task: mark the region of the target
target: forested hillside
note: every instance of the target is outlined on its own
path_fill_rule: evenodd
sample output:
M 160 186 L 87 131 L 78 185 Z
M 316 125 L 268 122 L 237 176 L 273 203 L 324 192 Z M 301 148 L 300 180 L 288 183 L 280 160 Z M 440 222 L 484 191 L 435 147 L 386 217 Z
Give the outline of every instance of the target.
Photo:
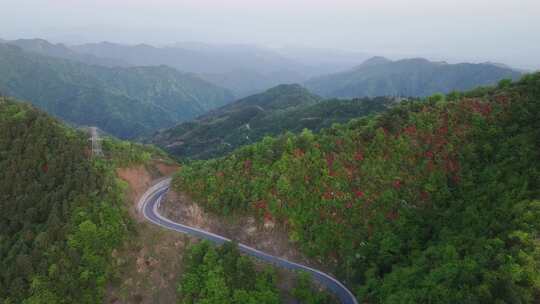
M 539 242 L 540 204 L 540 74 L 526 75 L 518 82 L 501 81 L 497 88 L 479 89 L 466 93 L 453 93 L 447 96 L 437 95 L 420 102 L 406 102 L 374 118 L 366 118 L 324 130 L 319 136 L 306 131 L 297 136 L 289 134 L 276 138 L 266 138 L 259 143 L 242 148 L 222 159 L 194 162 L 183 167 L 174 180 L 176 190 L 188 193 L 207 210 L 224 215 L 247 214 L 287 227 L 290 239 L 297 242 L 305 253 L 324 262 L 352 289 L 361 303 L 532 303 L 539 300 L 540 292 L 540 246 Z
M 250 96 L 220 108 L 200 117 L 196 120 L 180 124 L 172 128 L 160 131 L 152 137 L 151 142 L 162 147 L 177 156 L 184 158 L 207 159 L 213 157 L 222 156 L 241 146 L 257 142 L 267 135 L 279 135 L 288 131 L 297 133 L 306 128 L 317 131 L 322 128 L 329 127 L 334 123 L 342 123 L 354 118 L 382 111 L 393 105 L 394 99 L 390 98 L 369 98 L 350 100 L 324 100 L 298 85 L 281 85 L 263 93 Z
M 253 45 L 233 44 L 210 44 L 194 42 L 177 43 L 166 47 L 157 47 L 145 44 L 131 45 L 125 45 L 108 42 L 74 45 L 72 49 L 80 53 L 125 61 L 132 65 L 140 66 L 157 65 L 166 65 L 180 70 L 198 74 L 204 79 L 233 91 L 236 96 L 240 98 L 263 91 L 280 84 L 302 82 L 312 76 L 323 74 L 319 69 L 299 63 L 270 49 Z
M 25 51 L 37 53 L 46 56 L 70 60 L 80 62 L 91 65 L 98 65 L 111 67 L 120 66 L 128 66 L 128 64 L 119 59 L 104 58 L 77 52 L 65 45 L 60 43 L 56 44 L 51 43 L 43 39 L 16 39 L 18 40 L 2 41 L 0 39 L 0 42 L 11 44 L 19 47 Z
M 54 119 L 28 105 L 5 98 L 0 98 L 0 195 L 0 266 L 0 303 L 16 303 L 101 303 L 105 290 L 105 285 L 114 271 L 110 263 L 112 250 L 120 245 L 126 235 L 130 223 L 125 216 L 122 205 L 122 189 L 117 183 L 112 167 L 104 161 L 91 159 L 86 134 L 64 126 Z
M 522 74 L 507 67 L 503 67 L 493 64 L 473 64 L 469 63 L 451 64 L 443 62 L 432 62 L 421 58 L 393 61 L 380 57 L 375 57 L 368 60 L 359 66 L 351 70 L 339 73 L 318 77 L 305 82 L 306 87 L 317 94 L 325 97 L 348 98 L 367 96 L 394 96 L 417 97 L 428 96 L 437 93 L 447 93 L 457 90 L 469 90 L 477 86 L 492 85 L 505 78 L 518 79 Z
M 186 270 L 178 288 L 180 303 L 185 304 L 208 303 L 222 303 L 241 304 L 250 303 L 273 304 L 280 303 L 280 297 L 276 285 L 276 275 L 272 269 L 268 268 L 263 272 L 257 271 L 253 262 L 247 257 L 240 255 L 236 247 L 230 243 L 216 249 L 206 241 L 192 246 L 185 257 L 184 266 Z
M 316 304 L 331 304 L 336 302 L 329 294 L 318 290 L 313 284 L 310 277 L 304 273 L 298 274 L 293 281 L 289 280 L 287 293 L 283 294 L 278 288 L 279 281 L 284 279 L 271 266 L 267 266 L 262 269 L 253 262 L 252 258 L 241 255 L 235 243 L 227 243 L 217 248 L 204 240 L 203 242 L 190 246 L 185 256 L 183 265 L 185 269 L 177 289 L 180 303 L 185 304 L 206 303 L 259 304 L 297 303 Z
M 173 126 L 179 122 L 194 118 L 212 109 L 232 101 L 233 97 L 228 91 L 204 81 L 190 74 L 181 73 L 174 69 L 163 66 L 153 67 L 111 68 L 87 65 L 81 63 L 44 56 L 24 51 L 17 47 L 7 44 L 0 44 L 0 89 L 4 94 L 29 101 L 49 113 L 69 122 L 81 125 L 94 125 L 116 136 L 130 138 L 150 133 L 158 129 Z

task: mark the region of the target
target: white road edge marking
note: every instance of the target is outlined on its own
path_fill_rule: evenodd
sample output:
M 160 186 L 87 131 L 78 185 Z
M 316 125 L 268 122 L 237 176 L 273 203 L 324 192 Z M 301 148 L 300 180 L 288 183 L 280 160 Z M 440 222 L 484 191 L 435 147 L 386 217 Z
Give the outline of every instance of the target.
M 153 185 L 142 195 L 137 204 L 137 208 L 139 212 L 142 212 L 143 216 L 149 221 L 161 227 L 171 230 L 187 234 L 184 232 L 178 231 L 173 228 L 161 225 L 161 223 L 154 221 L 146 215 L 145 208 L 149 199 L 158 192 L 168 189 L 173 178 L 165 178 Z M 280 257 L 270 255 L 241 243 L 237 245 L 247 251 L 252 251 L 265 256 L 273 258 L 282 262 L 287 263 L 301 269 L 305 269 L 324 277 L 334 282 L 335 283 L 348 293 L 354 304 L 358 304 L 356 298 L 349 289 L 336 279 L 329 275 L 313 268 L 293 262 L 287 260 Z M 184 229 L 196 231 L 200 233 L 208 235 L 226 242 L 230 242 L 231 240 L 222 236 L 197 228 L 180 224 L 162 216 L 158 211 L 158 209 L 166 192 L 166 190 L 158 199 L 157 204 L 154 204 L 152 211 L 156 217 L 162 221 L 184 228 Z

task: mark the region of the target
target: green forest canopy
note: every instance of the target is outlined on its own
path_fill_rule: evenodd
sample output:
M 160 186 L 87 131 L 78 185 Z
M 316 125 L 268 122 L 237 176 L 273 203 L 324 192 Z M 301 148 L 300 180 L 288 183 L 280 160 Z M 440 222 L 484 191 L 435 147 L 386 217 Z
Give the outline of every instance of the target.
M 183 304 L 193 304 L 197 303 L 218 304 L 226 303 L 235 304 L 275 304 L 287 302 L 276 286 L 281 278 L 269 265 L 260 271 L 249 257 L 241 255 L 236 244 L 228 242 L 217 248 L 205 241 L 190 246 L 183 262 L 184 271 L 178 286 L 179 302 Z M 330 304 L 336 302 L 327 293 L 323 293 L 314 289 L 311 279 L 308 274 L 300 273 L 290 292 L 290 296 L 300 303 L 307 304 Z
M 99 303 L 103 301 L 106 284 L 114 273 L 111 263 L 111 251 L 120 245 L 126 237 L 131 223 L 123 207 L 123 188 L 116 179 L 113 164 L 143 160 L 129 158 L 125 161 L 126 152 L 117 148 L 112 161 L 91 158 L 86 133 L 67 127 L 29 105 L 8 98 L 0 97 L 0 171 L 2 175 L 0 179 L 0 267 L 0 303 L 50 304 L 65 303 Z M 111 154 L 107 146 L 106 153 Z
M 438 95 L 421 102 L 406 102 L 377 117 L 361 119 L 325 130 L 318 136 L 306 130 L 299 135 L 288 134 L 275 138 L 267 137 L 260 142 L 240 149 L 221 159 L 193 162 L 184 166 L 174 181 L 176 190 L 187 192 L 208 210 L 223 215 L 252 214 L 263 220 L 277 222 L 288 228 L 290 239 L 297 242 L 306 255 L 320 258 L 335 269 L 336 274 L 353 289 L 360 302 L 382 303 L 531 303 L 540 298 L 540 253 L 538 228 L 540 217 L 540 74 L 526 75 L 518 82 L 501 81 L 498 87 L 477 89 L 470 92 Z
M 369 115 L 384 111 L 395 103 L 395 98 L 389 97 L 366 98 L 349 100 L 324 100 L 312 94 L 304 88 L 298 85 L 280 85 L 265 92 L 242 99 L 215 110 L 192 121 L 182 123 L 172 128 L 163 130 L 157 133 L 151 138 L 151 142 L 162 147 L 172 154 L 185 159 L 206 159 L 223 156 L 242 146 L 260 141 L 266 135 L 275 136 L 288 132 L 299 133 L 305 128 L 315 131 L 329 127 L 334 123 L 344 123 L 353 118 Z
M 132 138 L 152 133 L 161 128 L 171 127 L 179 122 L 191 119 L 210 110 L 226 104 L 234 99 L 229 91 L 207 82 L 191 74 L 183 73 L 165 66 L 127 67 L 105 67 L 45 56 L 30 52 L 26 52 L 16 46 L 0 43 L 0 91 L 10 96 L 28 101 L 48 113 L 73 124 L 85 126 L 95 126 L 115 136 L 123 138 Z

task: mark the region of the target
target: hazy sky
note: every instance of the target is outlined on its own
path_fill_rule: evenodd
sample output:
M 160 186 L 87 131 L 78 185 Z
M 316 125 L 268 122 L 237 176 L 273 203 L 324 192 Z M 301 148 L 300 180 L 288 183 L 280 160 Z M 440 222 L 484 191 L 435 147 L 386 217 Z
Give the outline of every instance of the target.
M 0 38 L 8 39 L 42 37 L 55 41 L 74 43 L 104 41 L 131 43 L 167 44 L 179 41 L 197 41 L 221 43 L 246 43 L 277 47 L 290 45 L 363 51 L 375 54 L 397 54 L 401 56 L 425 56 L 452 61 L 497 61 L 511 64 L 515 66 L 540 68 L 540 0 L 183 0 L 0 0 Z

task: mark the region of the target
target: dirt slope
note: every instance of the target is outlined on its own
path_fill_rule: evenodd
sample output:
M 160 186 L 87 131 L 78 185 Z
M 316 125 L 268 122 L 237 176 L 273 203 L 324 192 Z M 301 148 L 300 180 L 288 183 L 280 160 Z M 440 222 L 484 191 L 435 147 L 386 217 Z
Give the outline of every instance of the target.
M 156 162 L 146 166 L 139 166 L 117 169 L 117 176 L 127 183 L 126 194 L 126 206 L 135 221 L 133 236 L 122 249 L 114 253 L 116 270 L 115 278 L 108 288 L 106 303 L 127 304 L 176 303 L 176 285 L 181 271 L 182 254 L 190 239 L 180 234 L 161 229 L 143 221 L 142 216 L 137 212 L 136 203 L 149 186 L 157 179 L 172 174 L 179 167 Z

